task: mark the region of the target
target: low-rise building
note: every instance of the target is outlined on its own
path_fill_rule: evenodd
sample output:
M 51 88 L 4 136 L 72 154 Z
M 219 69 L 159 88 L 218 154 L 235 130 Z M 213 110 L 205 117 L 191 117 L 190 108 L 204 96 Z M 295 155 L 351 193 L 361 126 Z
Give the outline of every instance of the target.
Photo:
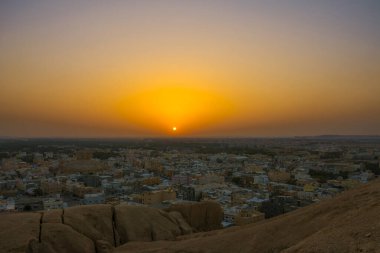
M 58 209 L 62 209 L 64 207 L 64 203 L 63 203 L 62 199 L 58 198 L 49 198 L 44 200 L 43 201 L 43 209 L 45 210 Z
M 151 205 L 158 204 L 164 201 L 170 200 L 174 200 L 176 199 L 176 195 L 175 191 L 171 190 L 162 190 L 160 191 L 151 191 L 145 192 L 141 194 L 141 202 L 142 204 Z
M 105 202 L 105 195 L 102 191 L 101 193 L 94 193 L 84 194 L 84 196 L 82 200 L 81 199 L 81 204 L 85 205 L 100 204 L 104 204 Z

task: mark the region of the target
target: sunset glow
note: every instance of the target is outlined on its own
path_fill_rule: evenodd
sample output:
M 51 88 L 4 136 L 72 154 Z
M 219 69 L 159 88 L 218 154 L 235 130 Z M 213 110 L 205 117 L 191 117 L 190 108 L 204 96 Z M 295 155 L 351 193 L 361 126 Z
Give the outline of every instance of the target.
M 0 136 L 124 137 L 162 137 L 175 135 L 180 137 L 249 136 L 282 136 L 328 134 L 380 134 L 380 87 L 379 56 L 380 34 L 378 27 L 380 22 L 379 3 L 375 1 L 283 1 L 166 1 L 114 1 L 100 2 L 0 1 L 0 122 Z
M 210 91 L 193 87 L 169 86 L 160 86 L 153 88 L 140 91 L 133 93 L 125 98 L 125 102 L 122 106 L 124 109 L 125 120 L 137 126 L 142 127 L 151 132 L 164 133 L 168 127 L 175 125 L 171 130 L 176 131 L 179 126 L 181 129 L 181 134 L 188 134 L 192 132 L 222 121 L 233 113 L 233 104 L 216 91 Z

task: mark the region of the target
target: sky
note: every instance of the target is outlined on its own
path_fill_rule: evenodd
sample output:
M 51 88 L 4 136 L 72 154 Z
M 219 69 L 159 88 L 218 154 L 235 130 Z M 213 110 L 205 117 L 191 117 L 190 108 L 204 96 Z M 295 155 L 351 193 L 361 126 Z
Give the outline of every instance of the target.
M 196 0 L 188 1 L 162 0 L 110 1 L 1 0 L 0 5 L 0 136 L 7 137 L 268 137 L 331 134 L 356 135 L 380 134 L 380 0 L 277 0 L 250 1 L 246 0 Z

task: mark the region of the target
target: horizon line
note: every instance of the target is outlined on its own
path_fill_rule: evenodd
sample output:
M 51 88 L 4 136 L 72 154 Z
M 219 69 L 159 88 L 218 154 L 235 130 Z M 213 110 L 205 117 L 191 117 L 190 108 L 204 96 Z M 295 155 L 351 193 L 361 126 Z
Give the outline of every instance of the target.
M 130 136 L 123 136 L 113 137 L 101 136 L 97 137 L 93 136 L 89 137 L 83 136 L 28 136 L 0 136 L 0 140 L 17 140 L 26 139 L 35 140 L 39 139 L 52 140 L 109 140 L 133 139 L 135 140 L 158 139 L 169 139 L 173 140 L 177 139 L 281 139 L 304 138 L 380 138 L 380 134 L 343 134 L 321 134 L 317 135 L 294 135 L 272 136 L 212 136 L 208 137 L 202 136 L 138 136 L 134 137 Z

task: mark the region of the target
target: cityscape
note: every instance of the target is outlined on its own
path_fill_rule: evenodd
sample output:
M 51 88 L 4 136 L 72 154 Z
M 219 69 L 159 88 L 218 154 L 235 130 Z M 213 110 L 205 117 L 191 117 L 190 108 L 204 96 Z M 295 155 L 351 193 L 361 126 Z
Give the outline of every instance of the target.
M 215 201 L 221 205 L 224 215 L 222 222 L 224 227 L 251 223 L 276 216 L 316 202 L 331 198 L 343 191 L 365 184 L 379 176 L 380 142 L 379 137 L 360 137 L 354 138 L 335 136 L 275 139 L 164 139 L 120 140 L 52 140 L 46 139 L 2 140 L 1 147 L 1 211 L 17 212 L 59 209 L 81 205 L 126 203 L 130 205 L 145 205 L 157 208 L 164 208 L 179 202 L 196 202 L 210 200 Z
M 162 0 L 94 1 L 0 0 L 0 253 L 380 253 L 380 0 L 276 0 L 198 0 L 184 1 Z

